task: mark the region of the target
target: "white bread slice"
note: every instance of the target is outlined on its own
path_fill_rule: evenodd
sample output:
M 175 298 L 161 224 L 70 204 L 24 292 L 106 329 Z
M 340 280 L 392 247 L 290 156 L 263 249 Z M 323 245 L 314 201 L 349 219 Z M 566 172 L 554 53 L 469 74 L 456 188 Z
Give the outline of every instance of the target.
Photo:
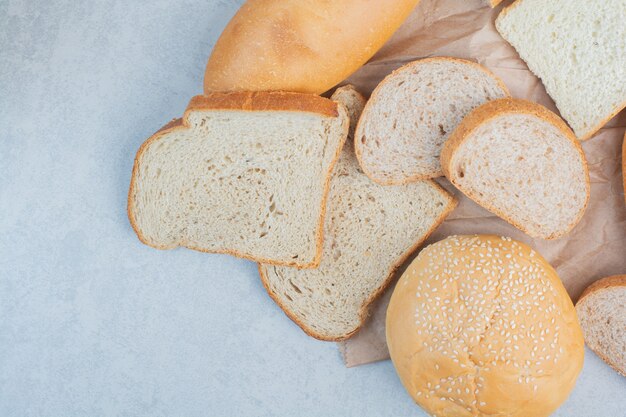
M 626 274 L 602 279 L 589 286 L 583 293 L 576 304 L 576 309 L 587 346 L 621 375 L 626 376 Z
M 465 194 L 479 204 L 533 237 L 547 239 L 557 238 L 569 232 L 582 218 L 588 202 L 590 190 L 589 174 L 585 157 L 579 142 L 564 122 L 556 115 L 538 104 L 516 99 L 501 99 L 487 103 L 470 113 L 453 133 L 444 147 L 441 158 L 446 177 Z
M 370 181 L 360 169 L 352 148 L 346 144 L 333 176 L 328 204 L 322 261 L 318 269 L 304 270 L 260 264 L 259 269 L 263 284 L 270 295 L 292 320 L 308 334 L 322 340 L 336 341 L 346 339 L 358 331 L 366 317 L 369 304 L 381 294 L 392 278 L 394 272 L 443 220 L 456 205 L 454 198 L 432 181 L 396 186 L 381 186 Z M 352 87 L 344 87 L 336 92 L 332 97 L 348 106 L 352 119 L 356 120 L 365 101 Z
M 349 121 L 345 108 L 330 100 L 311 95 L 292 93 L 238 93 L 214 93 L 193 98 L 182 120 L 158 132 L 142 145 L 136 156 L 128 199 L 128 212 L 131 223 L 141 241 L 158 249 L 169 249 L 181 246 L 205 252 L 224 253 L 257 261 L 300 267 L 316 267 L 320 262 L 325 205 L 332 170 L 347 136 Z
M 626 4 L 624 0 L 591 1 L 587 0 L 519 0 L 503 10 L 496 21 L 496 29 L 518 52 L 533 73 L 540 77 L 548 93 L 554 100 L 562 116 L 570 125 L 580 140 L 588 139 L 622 109 L 626 106 Z
M 508 90 L 502 81 L 483 67 L 473 62 L 452 58 L 439 57 L 420 60 L 408 64 L 395 71 L 380 83 L 366 106 L 355 133 L 356 154 L 364 171 L 372 180 L 385 185 L 402 184 L 423 179 L 435 178 L 443 175 L 439 158 L 442 147 L 450 134 L 467 113 L 487 101 L 509 96 Z

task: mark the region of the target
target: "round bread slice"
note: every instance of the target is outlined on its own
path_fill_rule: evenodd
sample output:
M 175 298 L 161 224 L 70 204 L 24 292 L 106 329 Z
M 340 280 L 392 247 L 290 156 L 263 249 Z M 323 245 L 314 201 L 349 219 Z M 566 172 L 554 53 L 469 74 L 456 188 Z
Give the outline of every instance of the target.
M 554 239 L 565 235 L 581 220 L 588 202 L 590 191 L 589 173 L 584 153 L 574 134 L 558 116 L 538 104 L 516 99 L 500 99 L 483 105 L 468 115 L 453 133 L 445 145 L 441 156 L 442 166 L 446 177 L 461 191 L 480 205 L 535 238 Z
M 372 180 L 382 185 L 402 184 L 419 180 L 439 177 L 443 175 L 440 164 L 440 152 L 449 135 L 470 111 L 488 101 L 509 96 L 509 92 L 503 82 L 485 68 L 473 62 L 454 58 L 440 57 L 420 60 L 408 64 L 395 71 L 383 80 L 374 91 L 358 124 L 355 136 L 356 155 L 363 170 Z
M 589 286 L 582 294 L 576 305 L 577 314 L 580 321 L 585 341 L 588 347 L 620 374 L 626 377 L 626 274 L 602 279 Z

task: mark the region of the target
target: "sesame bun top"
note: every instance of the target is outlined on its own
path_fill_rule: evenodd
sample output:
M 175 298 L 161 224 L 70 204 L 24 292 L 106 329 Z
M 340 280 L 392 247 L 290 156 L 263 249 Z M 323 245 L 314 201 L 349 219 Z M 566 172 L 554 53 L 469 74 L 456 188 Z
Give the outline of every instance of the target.
M 548 416 L 567 398 L 582 367 L 584 351 L 582 334 L 572 302 L 553 268 L 537 253 L 523 243 L 495 236 L 453 236 L 425 248 L 407 269 L 397 284 L 387 311 L 387 340 L 392 360 L 404 386 L 415 401 L 429 413 L 438 416 L 474 416 L 501 415 L 527 417 Z

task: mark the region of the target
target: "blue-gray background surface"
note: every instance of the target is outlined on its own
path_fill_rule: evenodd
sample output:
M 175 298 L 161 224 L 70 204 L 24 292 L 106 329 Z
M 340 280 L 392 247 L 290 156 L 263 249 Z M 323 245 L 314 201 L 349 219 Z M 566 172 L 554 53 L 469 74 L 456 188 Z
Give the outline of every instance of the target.
M 200 92 L 205 62 L 216 38 L 242 1 L 182 0 L 123 1 L 119 0 L 0 0 L 0 417 L 47 416 L 424 416 L 404 391 L 389 361 L 346 370 L 334 344 L 319 342 L 304 335 L 269 299 L 258 280 L 255 264 L 225 256 L 207 255 L 186 250 L 158 251 L 141 245 L 129 225 L 125 211 L 127 190 L 135 152 L 144 139 L 169 120 L 182 114 L 190 97 Z M 587 352 L 584 370 L 574 392 L 557 416 L 617 417 L 626 416 L 626 382 L 591 353 Z

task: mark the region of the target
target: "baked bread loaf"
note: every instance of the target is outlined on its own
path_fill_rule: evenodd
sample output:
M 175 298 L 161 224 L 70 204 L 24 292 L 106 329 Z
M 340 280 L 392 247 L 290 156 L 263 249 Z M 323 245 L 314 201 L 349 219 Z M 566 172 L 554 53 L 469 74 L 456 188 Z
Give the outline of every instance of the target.
M 613 368 L 623 376 L 626 376 L 626 274 L 602 279 L 589 286 L 583 293 L 576 304 L 576 308 L 581 325 L 585 341 L 588 347 Z
M 559 117 L 538 104 L 516 99 L 501 99 L 487 103 L 470 113 L 453 133 L 445 145 L 441 158 L 443 169 L 447 178 L 465 194 L 479 204 L 533 237 L 547 239 L 555 239 L 568 233 L 582 218 L 588 202 L 590 191 L 589 175 L 586 160 L 580 144 L 571 131 Z
M 496 20 L 496 29 L 518 52 L 533 73 L 540 77 L 548 93 L 554 100 L 562 116 L 570 125 L 580 140 L 588 139 L 626 106 L 626 25 L 624 21 L 626 14 L 626 2 L 622 0 L 591 1 L 587 0 L 518 0 L 503 10 Z
M 319 94 L 331 89 L 358 69 L 378 51 L 406 19 L 419 0 L 395 0 L 392 5 L 388 0 L 248 0 L 228 24 L 216 44 L 207 65 L 204 84 L 205 92 L 242 90 L 259 91 L 277 90 Z
M 413 399 L 430 415 L 444 417 L 496 416 L 519 417 L 541 417 L 550 415 L 566 399 L 573 388 L 583 365 L 584 343 L 574 307 L 556 272 L 540 255 L 524 244 L 507 238 L 480 236 L 453 236 L 425 248 L 402 275 L 393 292 L 386 316 L 386 336 L 391 358 L 403 384 Z
M 217 93 L 193 98 L 183 118 L 152 136 L 139 149 L 134 164 L 128 202 L 128 213 L 131 224 L 142 242 L 158 249 L 170 249 L 179 246 L 206 252 L 225 253 L 253 260 L 305 268 L 317 266 L 320 262 L 324 214 L 331 173 L 348 133 L 349 120 L 345 108 L 330 100 L 316 96 L 293 93 L 242 93 Z
M 373 180 L 381 184 L 402 184 L 418 180 L 438 177 L 443 175 L 440 163 L 441 148 L 450 134 L 471 110 L 488 101 L 509 95 L 507 88 L 495 75 L 476 63 L 459 59 L 442 57 L 419 60 L 403 66 L 384 79 L 374 91 L 364 111 L 356 132 L 356 154 L 365 173 Z
M 384 187 L 371 182 L 360 170 L 351 143 L 347 143 L 337 164 L 331 184 L 325 227 L 322 261 L 318 269 L 305 270 L 261 264 L 259 269 L 262 280 L 271 297 L 278 303 L 288 316 L 308 334 L 321 340 L 342 340 L 356 333 L 366 318 L 369 305 L 388 285 L 396 268 L 417 248 L 457 204 L 454 198 L 433 182 L 427 181 L 407 185 Z M 366 100 L 350 86 L 336 90 L 332 98 L 345 104 L 351 116 L 351 122 L 356 122 Z

